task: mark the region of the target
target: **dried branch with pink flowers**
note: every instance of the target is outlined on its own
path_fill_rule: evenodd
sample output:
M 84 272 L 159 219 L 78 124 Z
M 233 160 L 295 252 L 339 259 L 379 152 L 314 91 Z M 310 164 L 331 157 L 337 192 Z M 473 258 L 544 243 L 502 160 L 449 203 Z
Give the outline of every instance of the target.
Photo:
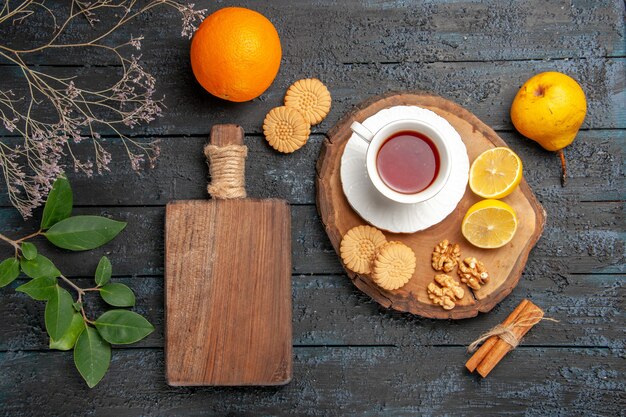
M 38 45 L 21 48 L 10 46 L 11 39 L 0 39 L 0 60 L 18 67 L 20 79 L 26 84 L 25 93 L 16 94 L 13 88 L 0 88 L 0 127 L 18 138 L 0 139 L 0 167 L 10 200 L 25 218 L 31 216 L 33 209 L 43 203 L 54 181 L 64 169 L 62 157 L 68 154 L 76 171 L 81 171 L 90 176 L 95 172 L 108 171 L 111 155 L 106 149 L 99 132 L 120 136 L 133 169 L 138 171 L 145 165 L 152 166 L 159 155 L 159 147 L 156 141 L 141 142 L 121 132 L 124 126 L 132 127 L 150 122 L 162 114 L 162 100 L 155 97 L 155 78 L 142 67 L 139 58 L 127 51 L 141 48 L 142 36 L 129 36 L 129 41 L 110 46 L 112 35 L 137 16 L 160 5 L 171 7 L 182 16 L 182 36 L 191 37 L 197 24 L 204 18 L 205 10 L 195 10 L 193 4 L 183 4 L 170 0 L 71 0 L 66 7 L 70 10 L 58 11 L 59 5 L 47 7 L 45 0 L 5 0 L 0 7 L 0 30 L 6 25 L 17 25 L 25 28 L 34 17 L 45 15 L 53 27 L 48 39 Z M 57 77 L 51 68 L 31 64 L 30 56 L 47 52 L 63 54 L 74 48 L 98 48 L 111 55 L 118 65 L 111 65 L 113 80 L 103 87 L 79 83 L 77 77 Z M 65 32 L 83 18 L 92 28 L 93 34 L 89 39 L 73 43 Z M 92 141 L 94 154 L 87 159 L 79 161 L 72 146 L 82 141 Z

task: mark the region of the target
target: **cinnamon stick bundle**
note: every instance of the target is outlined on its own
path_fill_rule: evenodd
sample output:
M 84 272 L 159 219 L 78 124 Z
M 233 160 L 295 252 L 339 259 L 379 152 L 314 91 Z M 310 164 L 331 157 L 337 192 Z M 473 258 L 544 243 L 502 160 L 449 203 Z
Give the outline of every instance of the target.
M 508 317 L 500 324 L 486 334 L 491 334 L 480 347 L 466 363 L 466 368 L 471 372 L 477 371 L 483 378 L 487 376 L 509 351 L 513 350 L 524 335 L 536 324 L 542 320 L 544 314 L 543 310 L 525 298 Z

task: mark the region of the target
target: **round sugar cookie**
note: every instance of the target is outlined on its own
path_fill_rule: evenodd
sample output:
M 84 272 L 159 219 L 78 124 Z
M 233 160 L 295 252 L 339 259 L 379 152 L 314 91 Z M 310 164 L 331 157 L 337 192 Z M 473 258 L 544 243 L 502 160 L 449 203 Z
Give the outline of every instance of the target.
M 377 285 L 386 290 L 394 290 L 400 288 L 406 284 L 412 277 L 416 267 L 416 258 L 412 249 L 401 242 L 391 241 L 381 246 L 376 255 L 372 267 L 372 278 Z
M 362 225 L 351 229 L 343 236 L 340 246 L 340 255 L 347 268 L 359 274 L 369 274 L 371 271 L 371 265 L 377 251 L 380 247 L 386 243 L 386 239 L 382 232 L 375 228 L 367 225 Z
M 278 151 L 284 153 L 291 153 L 300 148 L 307 142 L 310 134 L 310 125 L 299 111 L 285 106 L 281 106 L 273 109 L 267 114 L 264 120 L 263 127 L 264 134 L 266 139 L 271 146 Z
M 284 102 L 285 106 L 297 109 L 303 114 L 305 118 L 311 125 L 315 125 L 319 123 L 326 117 L 330 110 L 332 101 L 330 93 L 324 84 L 318 79 L 311 78 L 297 81 L 289 87 L 286 93 Z

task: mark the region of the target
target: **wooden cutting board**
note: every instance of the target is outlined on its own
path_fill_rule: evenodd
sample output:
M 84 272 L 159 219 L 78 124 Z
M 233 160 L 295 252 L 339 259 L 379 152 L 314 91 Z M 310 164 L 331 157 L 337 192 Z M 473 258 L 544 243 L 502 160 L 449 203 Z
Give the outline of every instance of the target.
M 165 230 L 165 302 L 166 330 L 165 339 L 166 377 L 168 384 L 176 386 L 193 385 L 280 385 L 290 382 L 292 371 L 291 244 L 291 220 L 288 202 L 276 199 L 260 200 L 241 198 L 225 200 L 215 199 L 204 201 L 177 201 L 167 204 Z M 234 125 L 215 125 L 211 132 L 211 143 L 218 146 L 243 145 L 244 130 Z
M 474 247 L 465 240 L 461 233 L 462 218 L 470 206 L 480 200 L 468 187 L 462 199 L 454 211 L 443 221 L 423 231 L 411 234 L 396 234 L 384 232 L 388 240 L 401 241 L 413 249 L 417 259 L 416 271 L 410 281 L 403 287 L 394 291 L 387 291 L 377 286 L 369 276 L 356 274 L 346 269 L 348 275 L 356 286 L 382 306 L 431 318 L 458 319 L 476 316 L 480 312 L 487 312 L 508 295 L 519 281 L 530 251 L 541 235 L 545 224 L 545 212 L 524 179 L 518 188 L 503 200 L 512 206 L 518 215 L 519 222 L 517 233 L 510 243 L 499 249 L 481 249 Z M 329 238 L 338 254 L 342 236 L 352 227 L 367 223 L 352 209 L 343 193 L 340 175 L 341 155 L 351 135 L 350 124 L 354 121 L 362 122 L 382 109 L 400 105 L 415 105 L 431 110 L 447 120 L 458 132 L 467 148 L 470 163 L 481 153 L 490 148 L 507 145 L 497 134 L 469 111 L 450 101 L 429 93 L 393 93 L 382 97 L 376 97 L 358 106 L 341 120 L 330 130 L 322 148 L 317 164 L 317 207 Z M 478 291 L 473 291 L 463 284 L 465 295 L 454 309 L 447 311 L 429 301 L 426 287 L 433 279 L 436 272 L 431 267 L 431 255 L 434 247 L 444 238 L 460 245 L 462 258 L 472 256 L 484 262 L 490 274 L 490 281 Z M 456 270 L 450 273 L 459 282 Z

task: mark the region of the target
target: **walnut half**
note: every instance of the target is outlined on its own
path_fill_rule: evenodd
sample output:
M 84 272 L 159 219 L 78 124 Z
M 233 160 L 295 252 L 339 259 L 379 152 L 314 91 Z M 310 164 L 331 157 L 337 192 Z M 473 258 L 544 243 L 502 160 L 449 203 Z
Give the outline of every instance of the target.
M 435 276 L 435 282 L 430 283 L 427 288 L 429 298 L 431 299 L 434 304 L 438 304 L 446 310 L 451 310 L 456 306 L 455 301 L 462 299 L 464 295 L 464 291 L 453 278 L 445 274 L 440 274 Z
M 453 270 L 457 266 L 460 255 L 460 248 L 458 244 L 452 244 L 446 239 L 439 243 L 434 249 L 432 256 L 432 268 L 437 271 L 442 271 L 447 273 Z
M 479 290 L 485 283 L 489 281 L 489 275 L 484 264 L 476 259 L 475 257 L 467 257 L 459 265 L 458 273 L 462 282 L 464 283 L 474 290 Z

